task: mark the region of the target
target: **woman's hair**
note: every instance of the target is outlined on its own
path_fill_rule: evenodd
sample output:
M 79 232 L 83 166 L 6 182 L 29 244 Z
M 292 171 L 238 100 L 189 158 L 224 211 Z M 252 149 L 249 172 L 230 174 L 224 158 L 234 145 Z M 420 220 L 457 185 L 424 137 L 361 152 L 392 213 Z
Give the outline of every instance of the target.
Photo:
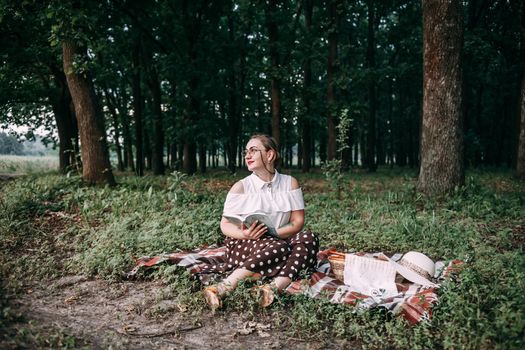
M 272 137 L 268 135 L 264 134 L 255 134 L 251 136 L 250 140 L 253 139 L 258 139 L 263 145 L 266 151 L 270 150 L 270 149 L 274 151 L 276 156 L 275 159 L 274 164 L 276 167 L 281 158 L 278 149 L 278 145 L 275 139 Z

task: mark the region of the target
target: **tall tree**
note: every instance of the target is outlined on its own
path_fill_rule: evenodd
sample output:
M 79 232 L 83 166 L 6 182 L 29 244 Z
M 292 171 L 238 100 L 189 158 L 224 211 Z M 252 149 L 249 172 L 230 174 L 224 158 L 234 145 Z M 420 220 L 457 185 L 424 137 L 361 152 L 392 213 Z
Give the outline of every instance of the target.
M 270 59 L 272 68 L 271 73 L 271 113 L 272 117 L 271 128 L 272 134 L 278 145 L 280 145 L 281 111 L 281 81 L 279 73 L 279 51 L 278 49 L 279 33 L 278 25 L 276 21 L 278 3 L 281 1 L 275 0 L 269 0 L 269 3 L 265 13 L 267 29 L 268 30 Z
M 120 142 L 118 110 L 107 87 L 103 87 L 103 95 L 111 116 L 111 120 L 113 127 L 114 139 L 115 147 L 115 151 L 117 155 L 117 169 L 122 172 L 125 168 L 123 160 L 122 149 Z
M 525 74 L 524 72 L 522 81 L 521 90 L 520 113 L 521 113 L 519 133 L 518 152 L 517 160 L 517 164 L 516 168 L 518 177 L 525 180 Z
M 184 31 L 187 49 L 186 55 L 187 57 L 187 64 L 189 68 L 188 77 L 188 88 L 187 95 L 190 97 L 185 101 L 188 104 L 185 110 L 183 119 L 184 123 L 183 162 L 183 172 L 190 174 L 194 174 L 197 170 L 197 160 L 196 156 L 197 148 L 197 142 L 195 133 L 197 126 L 200 113 L 201 102 L 199 98 L 199 86 L 201 81 L 198 73 L 198 43 L 200 38 L 203 15 L 203 7 L 201 3 L 194 3 L 184 0 L 182 8 Z
M 327 160 L 335 160 L 337 147 L 336 116 L 337 111 L 336 104 L 335 77 L 337 66 L 338 40 L 338 34 L 340 23 L 341 2 L 338 0 L 330 0 L 329 9 L 329 15 L 330 27 L 328 37 L 328 49 L 327 72 L 327 148 Z
M 519 135 L 517 156 L 516 169 L 518 177 L 525 181 L 525 1 L 522 1 L 521 12 L 521 42 L 520 49 L 522 77 L 521 84 L 521 91 L 519 104 L 520 108 L 520 120 Z
M 136 160 L 135 171 L 138 176 L 144 176 L 144 158 L 143 135 L 143 122 L 142 111 L 143 101 L 141 85 L 141 41 L 140 34 L 136 28 L 135 31 L 135 35 L 134 44 L 132 48 L 132 69 L 133 73 L 132 80 L 133 108 L 133 117 L 135 126 Z
M 312 47 L 311 42 L 312 32 L 313 0 L 305 0 L 304 13 L 304 20 L 306 35 L 309 44 L 307 44 L 308 50 L 304 59 L 303 68 L 303 102 L 305 110 L 301 119 L 302 135 L 302 146 L 301 150 L 302 164 L 302 172 L 308 172 L 311 167 L 311 157 L 312 139 L 311 130 L 312 108 L 311 103 L 312 95 L 312 59 L 310 54 Z
M 463 30 L 462 5 L 460 0 L 444 1 L 422 0 L 423 18 L 424 66 L 423 93 L 423 114 L 421 148 L 421 164 L 417 187 L 418 191 L 426 195 L 436 195 L 450 193 L 455 188 L 464 184 L 462 109 L 462 64 Z
M 368 11 L 367 50 L 366 59 L 369 72 L 367 81 L 368 85 L 368 114 L 367 141 L 366 166 L 370 172 L 375 172 L 377 168 L 376 159 L 376 115 L 377 93 L 375 68 L 376 64 L 375 59 L 375 31 L 376 13 L 374 0 L 368 0 L 367 3 Z
M 63 65 L 72 99 L 74 105 L 78 123 L 81 146 L 81 153 L 83 165 L 82 177 L 84 181 L 93 184 L 105 183 L 111 185 L 115 185 L 115 180 L 112 173 L 107 144 L 104 123 L 101 109 L 96 96 L 88 70 L 80 72 L 75 68 L 75 58 L 81 58 L 86 57 L 86 51 L 71 40 L 65 39 L 62 44 L 63 54 Z
M 153 175 L 163 175 L 165 172 L 165 167 L 163 158 L 164 152 L 164 133 L 162 119 L 162 101 L 160 81 L 156 67 L 151 66 L 147 69 L 149 77 L 148 82 L 152 96 L 153 124 L 153 136 L 152 165 Z
M 57 127 L 57 131 L 59 136 L 59 169 L 63 174 L 71 169 L 78 167 L 76 154 L 78 141 L 78 131 L 77 120 L 71 106 L 72 100 L 64 71 L 52 63 L 49 67 L 58 88 L 58 92 L 52 93 L 55 91 L 45 80 L 44 83 L 48 90 L 51 94 L 50 99 Z

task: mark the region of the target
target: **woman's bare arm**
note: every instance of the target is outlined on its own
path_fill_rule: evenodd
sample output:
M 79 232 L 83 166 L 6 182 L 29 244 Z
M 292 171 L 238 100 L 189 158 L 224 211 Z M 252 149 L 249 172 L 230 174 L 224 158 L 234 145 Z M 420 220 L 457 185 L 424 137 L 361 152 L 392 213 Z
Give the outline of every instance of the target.
M 302 230 L 304 225 L 305 215 L 305 210 L 297 210 L 291 212 L 290 220 L 287 224 L 277 229 L 277 232 L 281 238 L 286 239 L 294 235 Z M 296 179 L 292 177 L 291 182 L 291 189 L 294 190 L 299 188 L 299 185 Z
M 249 227 L 242 226 L 242 227 L 232 223 L 223 217 L 221 220 L 220 227 L 223 234 L 229 237 L 236 239 L 256 239 L 260 238 L 263 234 L 267 232 L 267 227 L 263 224 L 259 224 L 255 222 Z M 236 194 L 240 194 L 244 193 L 243 183 L 239 181 L 234 184 L 230 190 L 230 193 Z

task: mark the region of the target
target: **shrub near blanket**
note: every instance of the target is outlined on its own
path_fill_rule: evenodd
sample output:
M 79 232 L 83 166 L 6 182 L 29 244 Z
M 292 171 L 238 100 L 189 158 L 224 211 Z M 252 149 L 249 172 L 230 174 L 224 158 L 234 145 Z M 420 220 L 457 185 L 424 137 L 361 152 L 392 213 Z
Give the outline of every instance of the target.
M 402 318 L 393 318 L 380 309 L 358 312 L 353 308 L 323 299 L 313 299 L 305 295 L 284 296 L 267 312 L 256 311 L 254 318 L 269 316 L 274 327 L 302 339 L 313 335 L 317 338 L 347 342 L 348 347 L 401 348 L 425 349 L 432 348 L 524 348 L 525 302 L 525 258 L 523 253 L 525 205 L 525 184 L 514 180 L 512 174 L 503 172 L 468 173 L 466 187 L 438 203 L 417 197 L 414 191 L 415 174 L 395 169 L 388 172 L 381 168 L 377 174 L 345 174 L 341 181 L 344 186 L 340 200 L 329 194 L 322 175 L 293 173 L 304 186 L 307 228 L 320 233 L 322 247 L 334 246 L 343 251 L 393 252 L 423 251 L 432 258 L 461 259 L 465 261 L 458 283 L 443 283 L 438 291 L 439 303 L 433 307 L 432 322 L 407 328 Z M 189 249 L 221 240 L 218 226 L 222 203 L 228 189 L 242 174 L 232 177 L 225 174 L 179 178 L 176 182 L 172 177 L 121 177 L 117 188 L 84 187 L 79 178 L 50 175 L 20 179 L 0 186 L 0 267 L 6 277 L 6 289 L 35 276 L 45 279 L 79 273 L 115 280 L 135 264 L 134 257 Z M 198 307 L 203 304 L 193 291 L 189 277 L 173 266 L 163 266 L 151 276 L 166 282 L 164 297 L 188 305 L 196 317 L 207 316 L 207 310 Z M 42 225 L 50 219 L 63 223 L 62 227 Z M 204 183 L 213 183 L 214 191 L 205 190 Z M 232 310 L 226 305 L 225 314 Z M 244 308 L 251 310 L 251 303 Z

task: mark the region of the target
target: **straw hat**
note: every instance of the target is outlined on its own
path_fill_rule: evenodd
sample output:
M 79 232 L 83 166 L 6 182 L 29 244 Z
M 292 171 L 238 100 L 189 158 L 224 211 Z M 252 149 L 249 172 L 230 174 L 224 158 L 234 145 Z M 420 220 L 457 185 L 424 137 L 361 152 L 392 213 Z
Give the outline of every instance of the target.
M 417 252 L 412 251 L 407 253 L 397 262 L 390 260 L 397 272 L 406 279 L 414 283 L 424 286 L 435 286 L 437 285 L 429 280 L 434 276 L 435 270 L 435 264 L 427 255 Z

